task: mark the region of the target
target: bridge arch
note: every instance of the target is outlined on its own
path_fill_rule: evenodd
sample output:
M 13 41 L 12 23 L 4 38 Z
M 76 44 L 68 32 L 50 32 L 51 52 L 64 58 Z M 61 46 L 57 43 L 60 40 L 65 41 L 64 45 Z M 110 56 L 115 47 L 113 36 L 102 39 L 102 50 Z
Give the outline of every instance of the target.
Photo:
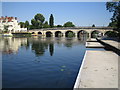
M 74 37 L 75 35 L 75 33 L 73 31 L 69 30 L 65 32 L 65 37 Z
M 52 37 L 53 33 L 51 31 L 47 31 L 46 33 L 46 37 Z
M 62 32 L 60 31 L 56 31 L 55 33 L 55 37 L 62 37 Z
M 35 34 L 35 32 L 30 33 L 33 34 Z
M 42 34 L 39 30 L 38 34 L 41 35 L 39 34 L 43 35 Z
M 118 33 L 115 31 L 107 31 L 103 34 L 106 36 L 113 37 L 118 36 Z
M 103 33 L 101 31 L 97 30 L 93 30 L 92 32 L 91 30 L 91 38 L 94 38 L 103 36 Z
M 81 30 L 77 32 L 77 37 L 86 36 L 88 35 L 88 32 L 85 30 Z

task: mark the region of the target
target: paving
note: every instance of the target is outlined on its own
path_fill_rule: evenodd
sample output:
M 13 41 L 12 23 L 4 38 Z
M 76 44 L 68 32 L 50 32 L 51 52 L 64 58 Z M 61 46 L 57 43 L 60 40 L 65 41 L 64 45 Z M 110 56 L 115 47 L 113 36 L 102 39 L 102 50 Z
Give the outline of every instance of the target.
M 76 84 L 75 82 L 74 88 L 118 88 L 118 55 L 114 53 L 111 51 L 93 51 L 89 50 L 91 51 L 86 51 L 86 53 L 84 57 L 82 65 L 79 72 L 78 76 L 76 80 Z
M 111 40 L 100 40 L 108 44 L 117 48 L 118 49 L 120 49 L 120 42 L 115 41 Z
M 98 42 L 97 41 L 95 42 L 86 42 L 86 48 L 104 48 L 104 46 Z
M 92 39 L 88 39 L 87 42 L 96 41 L 98 41 L 94 38 L 90 38 Z

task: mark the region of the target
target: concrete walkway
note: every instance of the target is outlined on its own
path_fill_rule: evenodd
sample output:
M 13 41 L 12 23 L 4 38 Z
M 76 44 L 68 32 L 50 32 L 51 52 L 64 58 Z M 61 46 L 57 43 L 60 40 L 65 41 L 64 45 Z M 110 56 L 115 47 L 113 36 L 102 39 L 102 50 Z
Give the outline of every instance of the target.
M 104 48 L 104 46 L 98 42 L 97 41 L 95 42 L 86 42 L 86 48 Z
M 118 49 L 120 49 L 120 42 L 115 41 L 111 40 L 100 40 L 108 44 L 117 48 Z
M 114 53 L 111 51 L 86 51 L 86 53 L 81 67 L 77 78 L 76 82 L 74 86 L 74 88 L 118 88 L 118 55 Z

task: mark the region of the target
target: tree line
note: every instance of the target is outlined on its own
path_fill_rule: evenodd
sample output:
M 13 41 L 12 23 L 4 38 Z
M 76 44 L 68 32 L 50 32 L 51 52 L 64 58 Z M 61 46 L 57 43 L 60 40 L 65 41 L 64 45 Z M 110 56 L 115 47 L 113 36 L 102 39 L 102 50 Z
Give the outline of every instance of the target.
M 42 14 L 38 13 L 38 15 L 37 13 L 31 21 L 31 25 L 28 21 L 23 22 L 19 22 L 20 27 L 23 28 L 27 28 L 28 30 L 31 29 L 36 29 L 47 28 L 60 27 L 75 27 L 75 26 L 72 22 L 68 21 L 69 22 L 64 23 L 64 25 L 54 25 L 54 18 L 53 14 L 51 14 L 49 20 L 49 24 L 48 21 L 45 21 L 45 18 Z

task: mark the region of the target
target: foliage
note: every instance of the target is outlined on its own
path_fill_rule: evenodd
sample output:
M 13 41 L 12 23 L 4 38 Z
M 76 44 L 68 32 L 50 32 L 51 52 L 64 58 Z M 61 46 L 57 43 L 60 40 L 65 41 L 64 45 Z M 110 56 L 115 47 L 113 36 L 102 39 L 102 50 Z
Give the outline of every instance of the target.
M 76 35 L 72 32 L 69 32 L 68 35 L 68 37 L 74 37 Z
M 35 29 L 35 26 L 31 25 L 29 25 L 30 29 Z
M 37 29 L 38 29 L 42 27 L 40 22 L 35 20 L 36 19 L 32 19 L 31 22 L 33 27 Z
M 21 28 L 24 28 L 25 27 L 25 23 L 23 22 L 19 22 Z
M 57 27 L 62 27 L 62 25 L 57 25 Z
M 115 22 L 110 22 L 108 26 L 109 27 L 111 27 L 116 28 L 117 22 L 113 21 Z
M 94 30 L 91 34 L 93 35 L 90 37 L 95 38 L 98 36 L 99 32 L 95 31 Z
M 104 35 L 107 35 L 109 37 L 117 37 L 118 35 L 119 34 L 114 31 L 109 31 Z
M 75 25 L 71 22 L 67 22 L 62 26 L 67 27 L 74 27 Z
M 95 27 L 94 23 L 92 26 L 93 27 Z
M 44 25 L 43 23 L 43 28 L 49 28 L 51 26 L 49 26 L 47 21 L 45 21 Z
M 25 21 L 25 28 L 29 29 L 29 22 L 27 21 Z
M 51 13 L 49 20 L 49 24 L 51 28 L 54 27 L 54 18 L 52 14 Z
M 30 28 L 31 29 L 39 29 L 43 27 L 43 24 L 45 19 L 43 15 L 41 14 L 37 14 L 33 17 L 35 18 L 31 20 L 32 27 L 31 25 Z
M 40 21 L 38 22 L 43 23 L 45 19 L 43 15 L 41 14 L 36 14 L 34 17 L 35 21 Z
M 106 8 L 107 8 L 107 10 L 109 10 L 109 12 L 113 12 L 113 15 L 111 19 L 112 22 L 110 23 L 110 25 L 113 25 L 114 27 L 116 27 L 116 30 L 120 33 L 120 1 L 119 2 L 108 2 L 106 3 Z M 115 26 L 114 25 L 115 25 Z

